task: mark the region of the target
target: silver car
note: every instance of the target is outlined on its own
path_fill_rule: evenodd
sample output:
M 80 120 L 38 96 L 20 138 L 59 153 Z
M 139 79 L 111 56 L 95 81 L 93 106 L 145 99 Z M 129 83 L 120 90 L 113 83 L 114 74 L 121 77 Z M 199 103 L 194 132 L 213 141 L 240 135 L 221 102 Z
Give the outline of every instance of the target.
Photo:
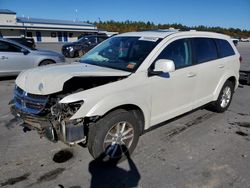
M 18 75 L 21 71 L 38 66 L 50 64 L 57 63 L 65 62 L 65 57 L 61 54 L 56 52 L 50 51 L 45 50 L 31 49 L 18 43 L 5 39 L 1 38 L 3 39 L 0 39 L 0 77 L 3 76 L 9 76 Z

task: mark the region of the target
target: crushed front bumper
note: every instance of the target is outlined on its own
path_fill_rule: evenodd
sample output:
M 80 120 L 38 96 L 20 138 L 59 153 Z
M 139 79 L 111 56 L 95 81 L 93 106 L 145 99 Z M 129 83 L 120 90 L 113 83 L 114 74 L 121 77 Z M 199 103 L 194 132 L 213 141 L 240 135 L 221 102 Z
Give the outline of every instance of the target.
M 45 137 L 49 139 L 50 141 L 55 142 L 59 141 L 59 140 L 69 145 L 74 145 L 81 142 L 85 142 L 86 141 L 86 137 L 84 134 L 84 123 L 80 122 L 76 124 L 74 124 L 70 121 L 68 121 L 61 123 L 54 121 L 48 116 L 40 116 L 26 113 L 18 109 L 13 105 L 12 104 L 11 108 L 11 112 L 14 116 L 22 119 L 24 123 L 23 122 L 22 126 L 31 130 L 35 130 L 39 133 L 40 137 Z

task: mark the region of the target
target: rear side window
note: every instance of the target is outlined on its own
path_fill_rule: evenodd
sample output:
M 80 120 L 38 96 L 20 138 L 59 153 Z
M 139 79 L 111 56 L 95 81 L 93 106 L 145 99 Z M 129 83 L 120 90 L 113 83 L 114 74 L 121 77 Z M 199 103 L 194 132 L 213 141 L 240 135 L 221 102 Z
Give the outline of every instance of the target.
M 196 61 L 197 63 L 201 63 L 217 59 L 218 58 L 216 45 L 215 44 L 214 40 L 209 38 L 195 38 L 194 37 L 193 42 L 194 53 L 196 57 Z
M 4 41 L 0 41 L 0 52 L 21 52 L 21 48 L 15 45 Z
M 173 60 L 176 69 L 182 68 L 185 67 L 192 65 L 192 61 L 191 50 L 189 40 L 185 39 L 179 39 L 181 40 L 177 40 L 169 44 L 161 53 L 158 57 L 157 59 L 166 59 Z
M 107 39 L 106 37 L 98 37 L 98 42 L 100 43 Z
M 228 41 L 220 39 L 215 39 L 218 50 L 219 56 L 221 58 L 229 56 L 235 55 L 235 53 L 232 47 L 229 43 Z

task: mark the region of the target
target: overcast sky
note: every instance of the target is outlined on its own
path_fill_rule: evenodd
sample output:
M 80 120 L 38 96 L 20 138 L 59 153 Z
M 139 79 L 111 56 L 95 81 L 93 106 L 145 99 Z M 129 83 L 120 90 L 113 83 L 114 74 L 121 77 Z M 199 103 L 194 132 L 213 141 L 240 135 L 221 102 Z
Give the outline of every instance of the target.
M 230 27 L 250 30 L 250 0 L 206 0 L 208 1 L 200 0 L 177 0 L 173 1 L 161 0 L 124 0 L 122 1 L 116 0 L 41 0 L 0 0 L 0 9 L 9 9 L 16 12 L 17 16 L 21 16 L 37 18 L 57 19 L 70 20 L 90 21 L 92 22 L 100 20 L 104 21 L 108 20 L 123 21 L 129 20 L 134 21 L 147 21 L 164 24 L 165 23 L 180 23 L 189 26 L 205 25 L 208 26 L 219 26 L 228 28 Z

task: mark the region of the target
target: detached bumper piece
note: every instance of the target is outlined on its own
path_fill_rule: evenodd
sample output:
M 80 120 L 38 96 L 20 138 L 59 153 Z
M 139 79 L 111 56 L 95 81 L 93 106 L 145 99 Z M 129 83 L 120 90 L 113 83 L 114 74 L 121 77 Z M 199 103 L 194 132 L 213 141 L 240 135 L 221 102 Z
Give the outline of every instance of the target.
M 81 142 L 85 142 L 86 141 L 86 137 L 84 134 L 84 125 L 83 121 L 79 121 L 73 120 L 74 121 L 67 120 L 69 121 L 64 121 L 60 124 L 61 123 L 53 121 L 47 116 L 43 116 L 33 115 L 26 113 L 15 107 L 15 105 L 11 105 L 11 111 L 14 116 L 21 118 L 24 122 L 22 126 L 32 130 L 37 130 L 37 131 L 40 135 L 40 137 L 45 137 L 49 140 L 53 142 L 61 141 L 69 145 L 74 145 Z

